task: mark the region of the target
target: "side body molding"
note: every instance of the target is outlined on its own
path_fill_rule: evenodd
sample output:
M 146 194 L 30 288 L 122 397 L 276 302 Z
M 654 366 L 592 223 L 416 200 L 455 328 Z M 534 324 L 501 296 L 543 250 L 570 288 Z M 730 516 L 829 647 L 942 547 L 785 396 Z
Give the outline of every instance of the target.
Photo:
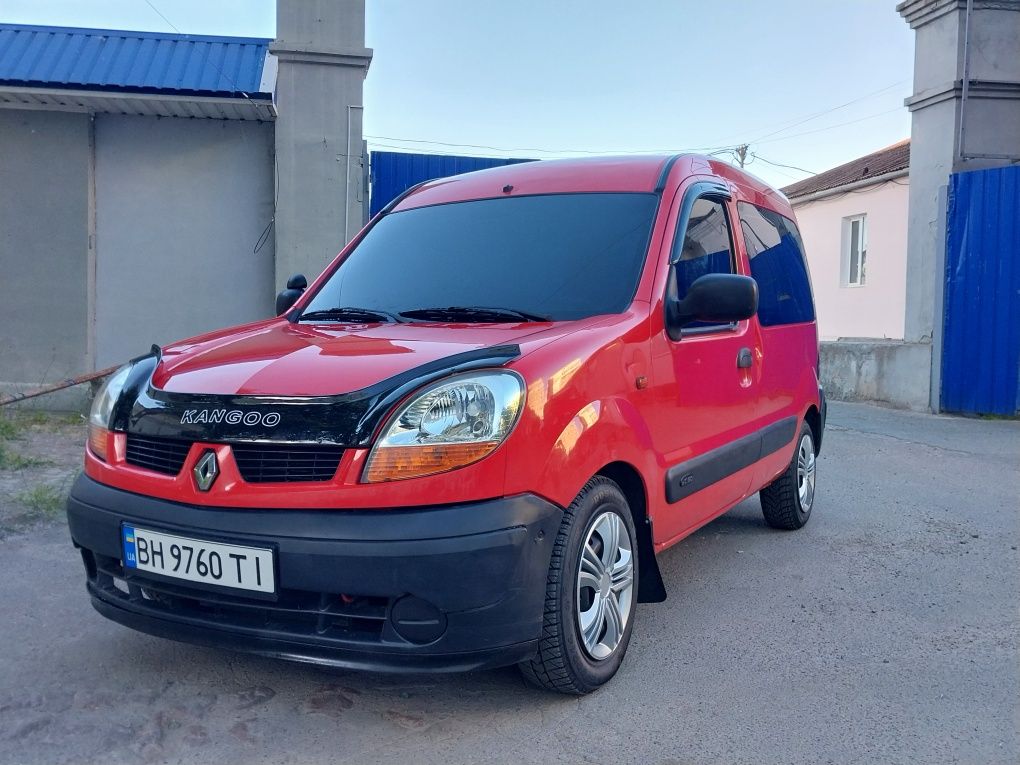
M 672 504 L 689 496 L 781 449 L 792 441 L 797 432 L 798 418 L 790 415 L 757 431 L 718 448 L 671 467 L 666 471 L 665 486 L 666 501 Z

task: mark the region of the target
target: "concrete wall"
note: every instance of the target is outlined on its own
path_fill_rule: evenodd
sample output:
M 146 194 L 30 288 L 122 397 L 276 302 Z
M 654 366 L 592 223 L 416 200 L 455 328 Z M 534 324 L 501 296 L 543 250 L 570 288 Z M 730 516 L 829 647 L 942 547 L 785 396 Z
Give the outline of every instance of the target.
M 809 261 L 821 339 L 856 338 L 902 339 L 904 335 L 908 190 L 909 183 L 905 177 L 893 181 L 800 204 L 794 199 L 794 207 Z M 843 218 L 861 214 L 867 215 L 867 233 L 866 282 L 862 287 L 843 285 Z
M 361 227 L 368 200 L 363 178 L 367 159 L 363 152 L 362 129 L 363 84 L 373 52 L 365 47 L 365 0 L 277 0 L 277 38 L 270 50 L 278 58 L 276 143 L 278 176 L 278 194 L 275 233 L 277 258 L 276 283 L 281 288 L 290 274 L 303 272 L 311 282 Z
M 0 110 L 0 271 L 4 288 L 0 308 L 0 387 L 10 392 L 80 374 L 88 369 L 88 224 L 89 116 L 82 114 L 26 110 Z
M 853 400 L 876 401 L 903 408 L 925 411 L 929 405 L 927 389 L 916 384 L 918 374 L 927 375 L 930 358 L 929 346 L 893 341 L 841 341 L 820 343 L 820 373 L 827 396 L 835 400 Z
M 209 330 L 272 315 L 275 292 L 273 238 L 255 255 L 252 250 L 273 215 L 273 126 L 267 123 L 109 115 L 95 116 L 97 241 L 96 324 L 98 367 L 114 364 L 146 351 L 152 343 L 163 344 Z

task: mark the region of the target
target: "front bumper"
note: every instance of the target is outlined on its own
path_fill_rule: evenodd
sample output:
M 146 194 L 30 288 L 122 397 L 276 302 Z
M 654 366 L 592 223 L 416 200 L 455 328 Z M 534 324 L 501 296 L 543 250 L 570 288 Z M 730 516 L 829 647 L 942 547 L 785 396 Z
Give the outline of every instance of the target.
M 127 626 L 162 637 L 297 660 L 361 669 L 404 671 L 453 671 L 508 665 L 533 655 L 541 635 L 547 570 L 562 511 L 532 494 L 444 507 L 368 511 L 212 508 L 167 501 L 114 489 L 82 475 L 75 483 L 66 510 L 74 544 L 82 550 L 92 603 L 101 614 Z M 194 538 L 275 549 L 278 592 L 270 599 L 149 576 L 121 566 L 121 527 L 123 523 Z

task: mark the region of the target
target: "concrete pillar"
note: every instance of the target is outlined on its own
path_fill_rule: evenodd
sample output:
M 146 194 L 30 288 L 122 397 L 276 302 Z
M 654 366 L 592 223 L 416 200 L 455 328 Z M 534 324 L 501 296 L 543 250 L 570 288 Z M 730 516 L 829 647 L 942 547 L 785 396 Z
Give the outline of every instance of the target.
M 927 389 L 931 408 L 937 411 L 939 397 L 945 231 L 945 191 L 951 172 L 989 167 L 1020 160 L 1020 0 L 904 0 L 896 8 L 915 32 L 914 94 L 905 101 L 912 115 L 905 321 L 905 343 L 927 346 L 929 363 L 906 370 L 912 384 Z
M 289 274 L 304 273 L 311 281 L 360 228 L 367 200 L 363 182 L 366 158 L 363 153 L 362 126 L 363 83 L 373 54 L 365 45 L 365 0 L 277 0 L 277 38 L 269 49 L 278 59 L 276 98 L 278 117 L 274 127 L 277 174 L 275 229 L 276 285 L 281 289 Z

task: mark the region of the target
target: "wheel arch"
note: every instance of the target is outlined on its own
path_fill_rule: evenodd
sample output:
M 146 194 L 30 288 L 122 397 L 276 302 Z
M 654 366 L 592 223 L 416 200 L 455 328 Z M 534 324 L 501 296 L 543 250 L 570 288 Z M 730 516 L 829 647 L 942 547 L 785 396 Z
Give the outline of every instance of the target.
M 667 595 L 658 565 L 653 544 L 652 523 L 648 513 L 647 491 L 643 480 L 638 470 L 632 464 L 622 461 L 615 461 L 602 467 L 596 474 L 614 481 L 624 493 L 631 511 L 638 538 L 639 565 L 638 602 L 663 602 Z
M 823 426 L 822 418 L 818 408 L 812 403 L 808 408 L 805 414 L 804 419 L 811 429 L 814 442 L 816 455 L 821 453 L 820 452 L 822 442 Z

